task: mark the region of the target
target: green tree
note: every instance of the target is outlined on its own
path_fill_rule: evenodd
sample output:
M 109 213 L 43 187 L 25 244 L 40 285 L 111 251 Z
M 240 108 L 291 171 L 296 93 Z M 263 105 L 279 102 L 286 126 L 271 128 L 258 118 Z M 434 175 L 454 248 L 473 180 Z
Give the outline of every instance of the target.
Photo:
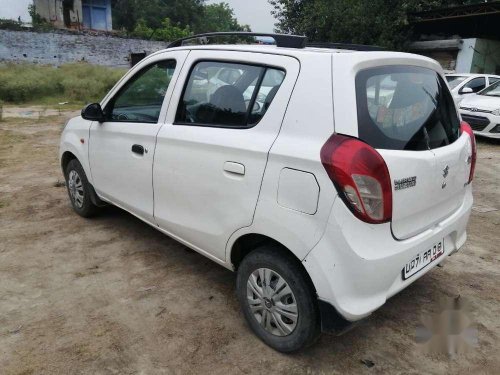
M 162 22 L 160 27 L 154 29 L 149 27 L 144 19 L 138 20 L 136 25 L 134 29 L 131 34 L 133 36 L 144 39 L 149 39 L 165 41 L 172 41 L 189 36 L 191 32 L 188 26 L 184 28 L 178 25 L 173 25 L 169 18 L 165 18 Z
M 354 43 L 378 45 L 395 49 L 404 49 L 411 34 L 411 29 L 408 17 L 409 13 L 454 5 L 458 5 L 482 2 L 481 0 L 408 0 L 401 1 L 393 0 L 268 0 L 274 9 L 273 13 L 278 21 L 277 31 L 281 32 L 305 35 L 312 41 L 324 41 Z
M 250 31 L 250 27 L 247 25 L 240 25 L 234 15 L 233 9 L 226 3 L 220 3 L 216 4 L 212 4 L 204 6 L 203 15 L 203 20 L 196 31 L 199 32 L 213 32 L 218 31 L 222 32 L 227 31 Z
M 199 25 L 202 20 L 204 4 L 204 0 L 150 0 L 146 1 L 142 0 L 113 0 L 112 3 L 114 27 L 118 29 L 124 29 L 129 32 L 133 32 L 139 21 L 139 20 L 152 29 L 162 28 L 165 19 L 169 18 L 172 24 L 193 28 L 194 25 Z

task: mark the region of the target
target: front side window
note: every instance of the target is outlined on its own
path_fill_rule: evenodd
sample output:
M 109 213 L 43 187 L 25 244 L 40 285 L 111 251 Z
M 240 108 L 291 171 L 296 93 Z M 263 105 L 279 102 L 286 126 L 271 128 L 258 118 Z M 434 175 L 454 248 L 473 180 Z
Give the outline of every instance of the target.
M 176 116 L 176 124 L 189 125 L 246 128 L 257 124 L 266 112 L 285 77 L 285 73 L 280 70 L 266 67 L 235 63 L 217 62 L 199 62 L 194 67 L 187 82 Z
M 132 122 L 157 123 L 163 102 L 166 93 L 175 70 L 176 63 L 173 59 L 153 64 L 145 68 L 133 77 L 122 87 L 118 93 L 108 104 L 105 109 L 106 116 L 108 121 L 119 122 Z
M 480 91 L 486 87 L 486 80 L 484 77 L 481 77 L 473 79 L 466 84 L 465 83 L 464 88 L 468 88 L 472 89 L 473 93 L 476 93 Z
M 455 141 L 459 136 L 459 121 L 451 95 L 446 84 L 435 71 L 426 68 L 399 66 L 388 66 L 361 71 L 356 78 L 356 85 L 358 112 L 358 126 L 359 138 L 375 148 L 397 150 L 424 150 L 442 147 Z

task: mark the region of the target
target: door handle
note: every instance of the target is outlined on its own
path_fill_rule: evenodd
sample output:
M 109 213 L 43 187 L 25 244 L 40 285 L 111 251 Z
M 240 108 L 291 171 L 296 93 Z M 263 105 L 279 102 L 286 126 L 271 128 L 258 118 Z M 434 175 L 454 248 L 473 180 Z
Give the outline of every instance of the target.
M 224 171 L 225 171 L 232 174 L 245 175 L 245 167 L 243 164 L 235 162 L 231 162 L 227 161 L 229 162 L 225 162 L 224 167 Z
M 133 144 L 131 150 L 132 152 L 141 155 L 145 155 L 143 154 L 147 153 L 147 149 L 146 149 L 141 145 L 137 144 Z

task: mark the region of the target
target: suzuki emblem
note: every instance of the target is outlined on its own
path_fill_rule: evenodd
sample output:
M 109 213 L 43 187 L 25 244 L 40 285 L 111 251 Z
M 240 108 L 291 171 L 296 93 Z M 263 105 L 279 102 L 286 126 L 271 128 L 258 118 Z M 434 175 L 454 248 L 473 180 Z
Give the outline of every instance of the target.
M 448 165 L 444 168 L 443 173 L 443 177 L 446 178 L 448 176 L 449 172 L 449 167 Z

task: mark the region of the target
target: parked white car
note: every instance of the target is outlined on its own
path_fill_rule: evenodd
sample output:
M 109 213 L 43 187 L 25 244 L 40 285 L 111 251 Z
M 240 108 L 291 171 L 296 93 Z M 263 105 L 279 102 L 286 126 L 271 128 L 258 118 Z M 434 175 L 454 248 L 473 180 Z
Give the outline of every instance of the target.
M 234 46 L 223 45 L 183 46 L 181 40 L 143 60 L 125 75 L 100 103 L 91 104 L 67 124 L 61 136 L 60 159 L 72 205 L 77 214 L 90 218 L 102 204 L 114 204 L 226 268 L 237 272 L 236 290 L 245 317 L 253 331 L 267 344 L 282 352 L 294 351 L 314 342 L 321 331 L 340 333 L 384 304 L 386 300 L 415 281 L 463 246 L 472 205 L 471 185 L 476 157 L 475 138 L 469 126 L 461 122 L 440 65 L 429 58 L 405 53 L 353 51 L 337 49 L 305 48 L 305 37 L 276 35 L 277 46 L 249 45 Z M 212 87 L 206 73 L 222 69 L 241 71 L 239 77 L 207 96 Z
M 498 82 L 488 87 L 480 92 L 476 95 L 469 96 L 462 101 L 460 105 L 460 112 L 463 120 L 467 121 L 469 123 L 475 134 L 486 137 L 500 139 L 500 80 Z
M 480 74 L 465 74 L 467 73 L 460 74 L 446 74 L 446 79 L 451 90 L 454 99 L 458 106 L 464 98 L 471 94 L 477 93 L 492 84 L 496 82 L 500 81 L 500 76 L 496 75 Z

